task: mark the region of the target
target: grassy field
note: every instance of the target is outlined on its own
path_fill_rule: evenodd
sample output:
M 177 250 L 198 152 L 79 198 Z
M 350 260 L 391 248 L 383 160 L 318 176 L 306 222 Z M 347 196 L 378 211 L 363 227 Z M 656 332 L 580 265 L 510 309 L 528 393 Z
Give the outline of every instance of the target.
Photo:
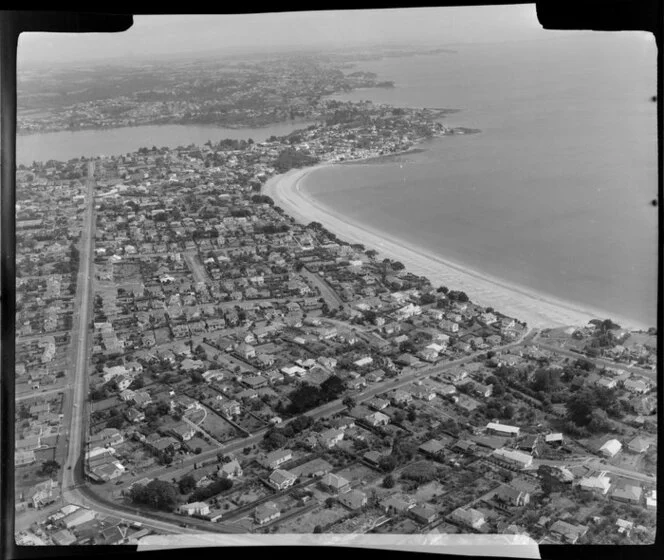
M 364 481 L 369 482 L 375 480 L 381 476 L 372 469 L 362 464 L 351 465 L 341 471 L 334 473 L 345 478 L 352 484 L 360 484 Z
M 329 509 L 323 506 L 321 506 L 310 511 L 306 515 L 296 516 L 280 524 L 279 529 L 279 533 L 313 533 L 314 529 L 317 525 L 323 527 L 337 521 L 349 513 L 343 506 L 335 506 Z
M 219 448 L 213 443 L 207 443 L 200 435 L 196 435 L 190 439 L 187 443 L 192 449 L 201 448 L 202 452 L 205 452 L 214 449 Z
M 221 443 L 235 438 L 238 434 L 236 429 L 228 422 L 212 411 L 208 410 L 207 415 L 201 426 L 201 427 Z

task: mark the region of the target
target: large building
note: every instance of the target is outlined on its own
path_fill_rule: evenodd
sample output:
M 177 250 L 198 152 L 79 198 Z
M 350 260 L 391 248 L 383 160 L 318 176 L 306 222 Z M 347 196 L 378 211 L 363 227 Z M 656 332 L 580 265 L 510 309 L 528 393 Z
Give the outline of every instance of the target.
M 491 456 L 493 460 L 506 467 L 516 469 L 524 469 L 529 467 L 532 465 L 533 459 L 531 455 L 523 452 L 511 450 L 505 448 L 501 448 L 493 451 Z

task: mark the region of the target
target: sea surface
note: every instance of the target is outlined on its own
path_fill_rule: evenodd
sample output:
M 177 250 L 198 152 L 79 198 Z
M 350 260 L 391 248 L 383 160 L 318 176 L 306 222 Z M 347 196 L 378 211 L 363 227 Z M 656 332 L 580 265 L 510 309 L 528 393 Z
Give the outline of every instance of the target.
M 650 100 L 656 93 L 656 48 L 652 39 L 644 34 L 571 32 L 537 40 L 455 46 L 457 53 L 364 62 L 359 66 L 397 84 L 395 89 L 360 90 L 334 97 L 347 100 L 368 100 L 400 106 L 423 106 L 461 109 L 444 120 L 448 125 L 480 128 L 482 133 L 436 139 L 425 144 L 426 150 L 387 162 L 340 165 L 322 169 L 307 176 L 302 187 L 320 203 L 369 226 L 438 253 L 442 257 L 514 283 L 573 302 L 584 304 L 648 325 L 656 325 L 657 271 L 657 208 L 651 204 L 657 197 L 657 149 L 656 104 Z
M 83 156 L 87 157 L 121 155 L 135 151 L 142 147 L 166 147 L 173 148 L 193 144 L 201 146 L 209 140 L 214 142 L 224 139 L 252 139 L 257 142 L 261 142 L 273 135 L 280 136 L 310 125 L 310 121 L 294 121 L 258 128 L 225 128 L 212 125 L 150 125 L 92 130 L 66 131 L 24 135 L 17 135 L 17 164 L 29 165 L 34 161 L 45 161 L 49 160 L 64 161 Z

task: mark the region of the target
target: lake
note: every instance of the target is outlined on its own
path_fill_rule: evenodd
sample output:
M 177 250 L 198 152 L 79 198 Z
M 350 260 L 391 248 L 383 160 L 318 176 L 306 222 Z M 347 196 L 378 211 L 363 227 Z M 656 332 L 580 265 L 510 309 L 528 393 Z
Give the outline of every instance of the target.
M 87 157 L 103 155 L 121 155 L 135 151 L 142 147 L 167 147 L 172 148 L 191 144 L 202 145 L 209 140 L 214 141 L 225 139 L 252 139 L 257 142 L 261 142 L 273 135 L 278 136 L 286 135 L 296 129 L 308 127 L 313 122 L 307 121 L 295 121 L 258 128 L 226 128 L 209 125 L 152 125 L 91 130 L 53 132 L 17 136 L 17 164 L 29 165 L 34 161 L 46 161 L 50 159 L 64 161 L 83 156 Z

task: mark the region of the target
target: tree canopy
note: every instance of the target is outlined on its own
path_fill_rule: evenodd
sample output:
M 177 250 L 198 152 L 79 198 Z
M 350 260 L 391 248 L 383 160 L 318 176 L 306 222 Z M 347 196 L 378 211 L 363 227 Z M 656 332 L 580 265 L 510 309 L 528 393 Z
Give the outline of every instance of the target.
M 172 484 L 168 482 L 155 479 L 144 485 L 134 485 L 130 492 L 130 497 L 133 502 L 140 504 L 147 505 L 160 510 L 167 511 L 171 511 L 176 507 L 178 493 L 176 487 Z

